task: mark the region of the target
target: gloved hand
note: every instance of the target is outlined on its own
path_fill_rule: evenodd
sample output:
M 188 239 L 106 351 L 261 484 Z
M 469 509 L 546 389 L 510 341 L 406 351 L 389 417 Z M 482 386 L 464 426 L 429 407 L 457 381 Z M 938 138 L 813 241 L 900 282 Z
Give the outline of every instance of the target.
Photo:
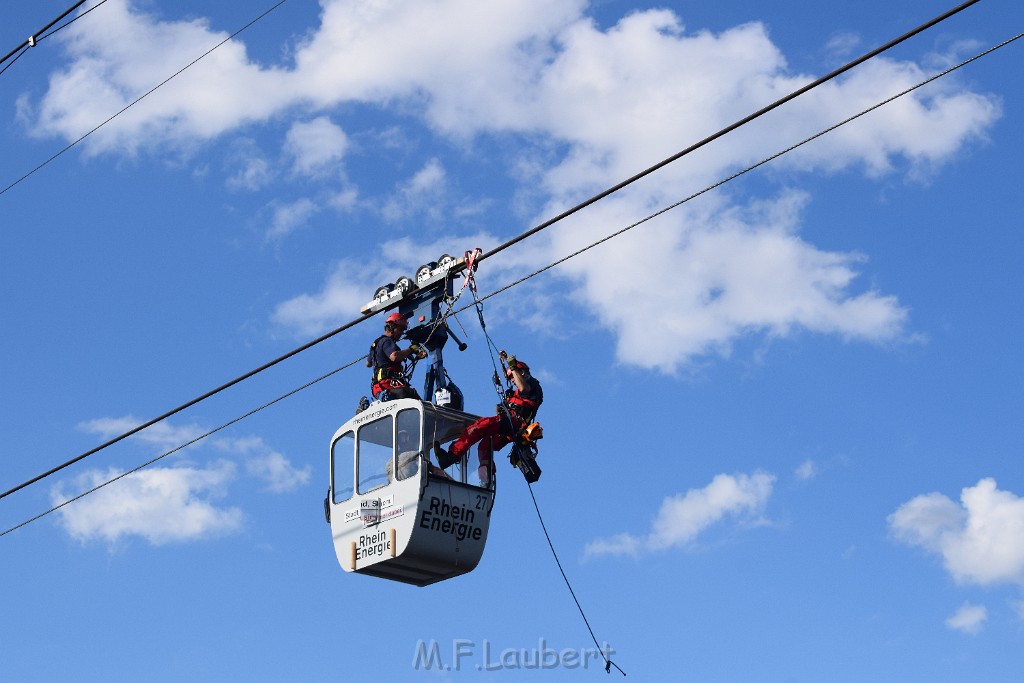
M 426 350 L 418 344 L 411 344 L 410 349 L 415 356 L 419 359 L 425 359 L 428 355 Z

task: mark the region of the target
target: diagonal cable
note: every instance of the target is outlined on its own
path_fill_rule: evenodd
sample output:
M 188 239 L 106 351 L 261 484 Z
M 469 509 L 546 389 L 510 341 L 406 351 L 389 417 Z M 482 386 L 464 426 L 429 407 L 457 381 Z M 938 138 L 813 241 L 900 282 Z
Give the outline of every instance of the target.
M 87 0 L 78 0 L 76 3 L 23 42 L 17 47 L 12 50 L 0 60 L 0 65 L 16 55 L 21 56 L 22 51 L 28 48 L 33 47 L 41 40 L 47 36 L 46 32 L 52 27 L 79 7 L 84 4 Z M 75 19 L 74 19 L 67 23 L 72 23 Z
M 148 96 L 206 57 L 220 47 L 236 37 L 286 2 L 288 0 L 280 0 L 266 10 L 170 76 L 137 98 L 96 126 L 2 189 L 0 195 L 4 194 L 22 182 L 77 145 Z
M 842 74 L 973 5 L 981 0 L 968 0 L 910 31 L 867 53 L 779 99 L 771 104 L 735 122 L 700 141 L 594 196 L 483 254 L 478 260 L 483 260 L 496 254 L 511 246 L 649 175 L 700 148 Z
M 159 461 L 196 443 L 267 408 L 308 388 L 321 381 L 342 371 L 364 359 L 365 355 L 333 370 L 254 409 L 198 436 L 150 460 L 120 474 L 94 487 L 72 497 L 55 506 L 0 533 L 2 537 L 74 502 Z

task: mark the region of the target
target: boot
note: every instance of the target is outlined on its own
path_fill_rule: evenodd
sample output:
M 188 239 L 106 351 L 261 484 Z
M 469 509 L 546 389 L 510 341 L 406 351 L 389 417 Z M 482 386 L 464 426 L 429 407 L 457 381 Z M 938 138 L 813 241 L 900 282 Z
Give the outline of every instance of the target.
M 434 454 L 439 466 L 443 469 L 446 469 L 460 460 L 460 458 L 451 454 L 441 447 L 440 443 L 435 441 L 433 444 L 433 448 Z

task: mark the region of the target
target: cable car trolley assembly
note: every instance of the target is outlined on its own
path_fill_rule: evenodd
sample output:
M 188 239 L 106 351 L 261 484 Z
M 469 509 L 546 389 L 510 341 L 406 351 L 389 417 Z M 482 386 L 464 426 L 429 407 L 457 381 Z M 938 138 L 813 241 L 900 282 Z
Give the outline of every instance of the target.
M 403 338 L 425 348 L 430 356 L 430 365 L 425 376 L 423 397 L 439 405 L 447 405 L 460 411 L 463 406 L 463 395 L 444 370 L 443 349 L 449 337 L 455 340 L 460 351 L 468 348 L 446 324 L 446 315 L 457 296 L 453 296 L 454 282 L 460 272 L 466 268 L 470 273 L 476 268 L 474 261 L 480 250 L 475 250 L 458 259 L 446 254 L 421 266 L 416 270 L 415 279 L 405 276 L 398 278 L 394 284 L 387 284 L 377 288 L 371 301 L 360 308 L 364 316 L 396 308 L 409 324 Z

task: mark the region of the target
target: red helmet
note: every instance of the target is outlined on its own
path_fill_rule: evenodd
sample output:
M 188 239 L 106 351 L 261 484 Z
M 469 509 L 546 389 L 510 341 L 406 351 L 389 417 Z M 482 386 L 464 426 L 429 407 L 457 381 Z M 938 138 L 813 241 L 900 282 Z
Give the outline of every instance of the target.
M 396 311 L 392 313 L 386 318 L 385 323 L 399 327 L 404 330 L 408 327 L 408 323 L 406 319 L 403 315 Z
M 506 374 L 511 377 L 511 371 L 514 369 L 524 373 L 529 373 L 529 366 L 525 363 L 519 360 L 513 358 L 509 362 L 509 366 L 508 370 Z

